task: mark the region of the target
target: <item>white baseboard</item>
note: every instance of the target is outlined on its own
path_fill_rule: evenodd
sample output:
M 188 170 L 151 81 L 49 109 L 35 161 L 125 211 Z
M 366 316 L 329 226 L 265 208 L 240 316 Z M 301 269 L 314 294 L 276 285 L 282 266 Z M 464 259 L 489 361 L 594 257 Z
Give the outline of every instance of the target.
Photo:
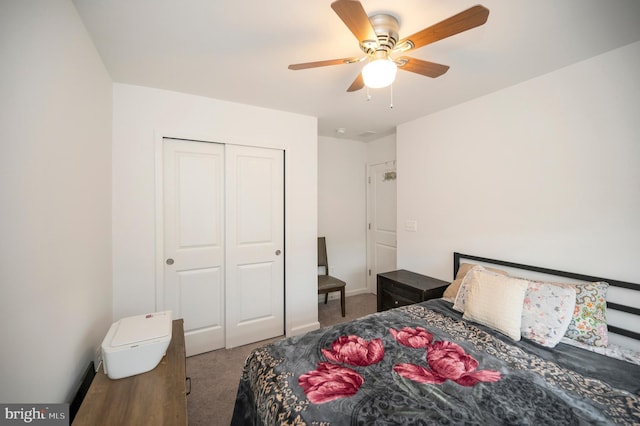
M 345 297 L 353 296 L 361 294 L 370 294 L 371 292 L 366 288 L 360 288 L 362 289 L 351 290 L 347 290 L 345 293 Z M 340 292 L 331 292 L 333 293 L 329 293 L 329 300 L 339 300 L 340 298 Z M 324 294 L 320 295 L 318 295 L 318 303 L 324 303 Z
M 317 321 L 312 323 L 306 324 L 291 328 L 290 330 L 287 330 L 286 335 L 288 337 L 299 335 L 312 331 L 316 330 L 320 328 L 320 323 Z

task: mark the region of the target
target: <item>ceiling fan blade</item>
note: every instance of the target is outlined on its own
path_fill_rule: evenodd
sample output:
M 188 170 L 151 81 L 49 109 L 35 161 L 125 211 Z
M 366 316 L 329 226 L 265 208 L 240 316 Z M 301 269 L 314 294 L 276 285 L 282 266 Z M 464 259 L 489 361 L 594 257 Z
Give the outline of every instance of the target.
M 358 40 L 360 42 L 367 40 L 377 41 L 377 37 L 372 25 L 366 12 L 359 1 L 353 0 L 337 0 L 332 3 L 331 7 Z
M 421 47 L 429 44 L 482 25 L 487 21 L 489 13 L 488 9 L 481 5 L 477 5 L 468 9 L 401 40 L 397 45 L 402 45 L 408 42 L 413 46 L 405 51 Z
M 402 63 L 398 65 L 399 69 L 412 72 L 423 75 L 428 77 L 435 78 L 440 76 L 448 71 L 449 66 L 426 61 L 414 58 L 404 56 L 397 59 L 396 61 Z M 403 65 L 402 62 L 406 62 Z
M 352 92 L 360 90 L 364 87 L 364 81 L 361 73 L 358 74 L 358 75 L 351 85 L 347 90 L 347 92 Z
M 361 58 L 351 57 L 352 58 L 347 58 L 328 60 L 318 61 L 305 63 L 293 64 L 289 65 L 288 69 L 294 70 L 298 70 L 312 68 L 327 66 L 343 64 L 348 64 L 358 62 L 362 59 Z

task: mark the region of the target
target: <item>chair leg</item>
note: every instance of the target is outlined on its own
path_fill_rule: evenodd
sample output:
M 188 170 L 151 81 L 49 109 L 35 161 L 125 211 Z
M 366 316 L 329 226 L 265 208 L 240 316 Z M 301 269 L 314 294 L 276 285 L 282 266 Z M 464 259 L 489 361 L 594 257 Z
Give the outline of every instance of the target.
M 343 287 L 340 292 L 341 294 L 341 303 L 342 317 L 345 317 L 345 290 Z
M 325 302 L 323 303 L 327 304 L 328 300 L 328 293 L 325 293 Z

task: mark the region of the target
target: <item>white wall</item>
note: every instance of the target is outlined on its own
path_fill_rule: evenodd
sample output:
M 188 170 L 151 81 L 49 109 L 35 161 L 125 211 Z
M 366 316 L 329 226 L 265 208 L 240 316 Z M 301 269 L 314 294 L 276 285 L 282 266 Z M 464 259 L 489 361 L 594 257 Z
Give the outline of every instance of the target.
M 366 161 L 368 165 L 384 163 L 388 161 L 396 160 L 396 133 L 371 141 L 366 143 L 367 159 Z
M 640 46 L 639 42 L 455 107 L 399 126 L 397 133 L 398 169 L 398 266 L 451 280 L 453 251 L 636 282 L 640 282 L 640 124 Z M 404 232 L 405 220 L 418 220 L 418 233 Z
M 359 141 L 325 137 L 319 137 L 318 144 L 318 236 L 325 236 L 327 240 L 327 252 L 330 268 L 330 274 L 347 282 L 346 294 L 351 295 L 367 292 L 366 283 L 366 144 Z M 339 293 L 334 293 L 331 297 L 336 297 Z
M 70 401 L 83 372 L 99 346 L 111 322 L 111 100 L 111 81 L 73 5 L 68 0 L 0 1 L 0 140 L 2 144 L 0 159 L 0 196 L 2 208 L 0 255 L 2 259 L 0 310 L 0 401 L 4 403 L 53 403 Z
M 113 153 L 113 230 L 114 318 L 157 310 L 155 289 L 156 252 L 155 229 L 155 145 L 158 137 L 165 136 L 285 149 L 285 224 L 286 266 L 285 272 L 286 312 L 286 334 L 294 334 L 318 327 L 316 296 L 317 292 L 316 265 L 317 197 L 317 122 L 316 118 L 162 90 L 122 84 L 114 84 Z
M 367 241 L 366 218 L 366 173 L 368 164 L 376 164 L 395 160 L 395 134 L 368 142 L 363 142 L 341 138 L 319 137 L 318 146 L 318 235 L 327 237 L 327 250 L 332 274 L 348 283 L 345 292 L 349 296 L 368 292 L 366 276 L 367 265 L 366 246 Z M 338 292 L 329 297 L 339 297 Z

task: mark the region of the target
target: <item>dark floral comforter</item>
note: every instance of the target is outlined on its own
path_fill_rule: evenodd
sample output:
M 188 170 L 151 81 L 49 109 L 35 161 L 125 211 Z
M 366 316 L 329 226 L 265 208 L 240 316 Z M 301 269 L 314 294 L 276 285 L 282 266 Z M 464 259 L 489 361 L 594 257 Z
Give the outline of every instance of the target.
M 551 350 L 527 341 L 516 342 L 486 327 L 463 320 L 448 302 L 439 299 L 367 316 L 361 319 L 290 338 L 255 350 L 247 359 L 239 386 L 232 425 L 301 425 L 388 424 L 543 425 L 640 424 L 640 366 L 561 344 Z

